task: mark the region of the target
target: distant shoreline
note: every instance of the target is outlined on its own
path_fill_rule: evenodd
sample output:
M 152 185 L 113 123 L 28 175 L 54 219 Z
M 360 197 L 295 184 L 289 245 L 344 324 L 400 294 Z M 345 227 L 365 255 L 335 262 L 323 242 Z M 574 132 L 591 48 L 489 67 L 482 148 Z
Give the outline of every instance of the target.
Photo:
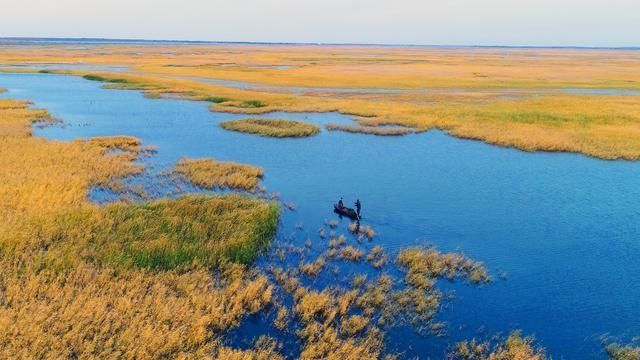
M 324 43 L 276 42 L 226 41 L 184 40 L 160 40 L 138 39 L 119 39 L 97 38 L 50 38 L 28 37 L 0 37 L 0 45 L 43 44 L 103 44 L 170 45 L 272 45 L 276 46 L 280 45 L 293 46 L 338 46 L 403 47 L 426 48 L 455 49 L 475 48 L 482 49 L 557 49 L 580 50 L 619 50 L 636 51 L 640 50 L 640 46 L 607 47 L 599 46 L 532 46 L 522 45 L 518 46 L 514 45 L 435 45 L 413 44 L 394 44 L 372 43 Z

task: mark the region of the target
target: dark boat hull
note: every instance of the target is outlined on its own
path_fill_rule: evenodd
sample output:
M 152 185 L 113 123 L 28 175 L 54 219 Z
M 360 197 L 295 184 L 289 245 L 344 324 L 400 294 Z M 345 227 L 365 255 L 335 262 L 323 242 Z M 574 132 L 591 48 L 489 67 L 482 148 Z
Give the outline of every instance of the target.
M 341 208 L 336 205 L 334 205 L 334 212 L 342 216 L 350 218 L 352 220 L 359 220 L 359 217 L 360 218 L 355 210 L 350 208 L 344 207 Z

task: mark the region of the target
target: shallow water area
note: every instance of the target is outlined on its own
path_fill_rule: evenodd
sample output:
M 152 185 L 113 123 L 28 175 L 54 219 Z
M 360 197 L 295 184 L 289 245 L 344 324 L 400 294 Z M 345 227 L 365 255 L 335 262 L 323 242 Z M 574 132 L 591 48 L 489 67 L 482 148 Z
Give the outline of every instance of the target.
M 588 95 L 609 96 L 613 95 L 624 96 L 640 96 L 640 89 L 592 88 L 553 87 L 545 88 L 467 88 L 429 87 L 427 83 L 424 88 L 409 89 L 361 88 L 348 88 L 274 85 L 235 80 L 229 80 L 196 76 L 178 76 L 163 74 L 157 76 L 187 80 L 202 83 L 238 89 L 279 93 L 288 93 L 296 95 L 313 95 L 317 96 L 336 95 L 450 95 L 466 96 L 480 95 L 508 100 L 530 97 L 559 94 Z
M 27 64 L 0 64 L 0 71 L 10 71 L 16 69 L 34 69 L 38 71 L 72 70 L 89 71 L 98 71 L 121 72 L 125 72 L 128 70 L 128 66 L 122 65 L 101 65 L 82 63 L 29 63 Z
M 634 89 L 620 89 L 598 88 L 567 88 L 560 91 L 571 94 L 590 95 L 625 95 L 640 96 L 640 90 Z
M 337 219 L 331 206 L 342 195 L 348 206 L 359 197 L 363 204 L 363 224 L 371 225 L 378 235 L 370 242 L 352 244 L 367 249 L 380 244 L 390 255 L 407 246 L 428 242 L 445 251 L 458 250 L 474 259 L 484 261 L 495 281 L 481 288 L 442 281 L 440 285 L 456 295 L 436 318 L 447 322 L 447 337 L 421 337 L 409 328 L 392 329 L 387 338 L 389 350 L 404 351 L 403 355 L 441 358 L 447 347 L 455 341 L 518 329 L 535 336 L 554 358 L 606 358 L 598 337 L 606 333 L 625 339 L 640 335 L 640 287 L 635 286 L 640 268 L 640 209 L 640 162 L 604 161 L 574 154 L 530 153 L 454 138 L 439 131 L 396 137 L 382 137 L 324 131 L 314 137 L 298 139 L 276 139 L 225 131 L 218 126 L 219 122 L 247 116 L 210 112 L 206 102 L 145 98 L 140 92 L 103 89 L 102 84 L 71 76 L 44 74 L 0 74 L 0 86 L 9 90 L 0 97 L 34 101 L 34 106 L 47 109 L 65 125 L 34 129 L 35 135 L 57 140 L 106 135 L 130 135 L 140 138 L 144 145 L 158 146 L 158 153 L 141 160 L 152 167 L 149 177 L 172 168 L 179 157 L 210 157 L 264 167 L 266 191 L 279 193 L 282 200 L 294 202 L 296 211 L 284 210 L 277 241 L 302 245 L 308 236 L 315 252 L 326 242 L 316 235 L 326 220 Z M 305 120 L 322 126 L 329 123 L 352 124 L 351 118 L 337 113 L 317 114 L 271 113 L 263 117 Z M 278 334 L 258 320 L 246 320 L 243 335 L 267 333 Z M 357 270 L 352 264 L 337 262 L 342 278 Z M 268 255 L 258 260 L 258 266 L 267 266 L 272 260 Z M 342 220 L 335 232 L 346 233 L 347 220 Z M 161 184 L 156 196 L 163 196 Z

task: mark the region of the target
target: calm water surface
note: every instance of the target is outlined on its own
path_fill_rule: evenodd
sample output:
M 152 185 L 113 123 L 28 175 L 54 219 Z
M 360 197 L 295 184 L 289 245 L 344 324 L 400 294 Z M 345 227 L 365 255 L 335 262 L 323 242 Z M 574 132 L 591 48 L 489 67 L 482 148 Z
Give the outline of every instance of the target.
M 0 70 L 13 70 L 23 68 L 42 70 L 73 70 L 96 71 L 123 72 L 128 71 L 128 66 L 122 65 L 99 65 L 82 63 L 78 62 L 79 63 L 40 63 L 18 64 L 0 64 Z
M 324 131 L 316 137 L 301 139 L 274 139 L 223 131 L 217 123 L 242 116 L 210 112 L 206 103 L 177 100 L 153 100 L 144 98 L 140 92 L 102 89 L 98 83 L 71 76 L 36 74 L 0 74 L 0 86 L 10 90 L 1 97 L 30 100 L 64 121 L 66 125 L 33 130 L 36 135 L 61 140 L 102 135 L 131 135 L 140 138 L 144 144 L 159 146 L 157 154 L 146 161 L 158 170 L 171 168 L 180 157 L 212 157 L 257 165 L 266 169 L 263 183 L 269 191 L 280 192 L 282 199 L 296 203 L 296 212 L 284 212 L 279 238 L 289 238 L 298 222 L 305 225 L 293 241 L 304 242 L 307 236 L 318 242 L 313 248 L 321 249 L 316 232 L 327 219 L 333 219 L 331 204 L 341 195 L 350 203 L 358 196 L 362 201 L 365 220 L 380 234 L 366 248 L 379 244 L 392 253 L 410 245 L 432 243 L 442 250 L 457 250 L 486 263 L 497 281 L 480 288 L 445 281 L 440 286 L 456 294 L 437 318 L 448 323 L 447 338 L 421 337 L 402 327 L 389 332 L 389 349 L 406 351 L 405 356 L 442 357 L 448 345 L 464 337 L 482 337 L 516 328 L 533 335 L 557 359 L 605 358 L 599 338 L 604 333 L 624 340 L 640 334 L 640 185 L 640 162 L 603 161 L 572 154 L 528 153 L 453 138 L 437 131 L 402 137 L 380 137 Z M 321 114 L 271 114 L 266 116 L 302 119 L 319 124 L 351 122 L 349 118 L 337 113 Z M 248 320 L 240 330 L 244 335 L 273 332 L 257 320 Z M 345 264 L 344 275 L 351 271 Z
M 300 95 L 320 93 L 335 94 L 448 94 L 483 93 L 506 98 L 525 96 L 552 95 L 558 93 L 581 95 L 611 95 L 640 96 L 640 90 L 636 89 L 592 88 L 573 88 L 569 87 L 547 88 L 497 88 L 493 89 L 457 88 L 440 88 L 428 87 L 413 89 L 356 88 L 348 88 L 272 85 L 234 80 L 226 80 L 207 77 L 187 76 L 179 76 L 163 74 L 159 76 L 187 80 L 245 90 L 249 90 L 290 93 Z

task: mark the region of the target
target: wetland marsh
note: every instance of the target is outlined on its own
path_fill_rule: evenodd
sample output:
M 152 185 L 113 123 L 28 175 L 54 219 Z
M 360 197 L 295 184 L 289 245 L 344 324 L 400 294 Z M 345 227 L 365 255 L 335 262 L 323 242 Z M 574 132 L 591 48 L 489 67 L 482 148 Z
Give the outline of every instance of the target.
M 634 111 L 639 107 L 635 95 L 562 95 L 521 100 L 463 100 L 456 111 L 446 99 L 429 112 L 391 106 L 382 116 L 375 99 L 356 99 L 363 104 L 345 106 L 342 101 L 288 98 L 286 107 L 281 94 L 241 93 L 184 83 L 165 84 L 146 75 L 135 75 L 150 82 L 110 81 L 106 85 L 148 91 L 105 89 L 100 79 L 56 74 L 0 73 L 0 87 L 8 89 L 0 97 L 30 101 L 62 122 L 33 127 L 34 141 L 51 140 L 51 146 L 78 146 L 77 138 L 123 136 L 113 148 L 124 149 L 116 167 L 99 167 L 105 174 L 84 180 L 73 201 L 81 201 L 83 188 L 91 199 L 109 203 L 115 199 L 99 195 L 109 190 L 111 168 L 115 177 L 125 176 L 124 187 L 136 185 L 154 198 L 174 194 L 161 182 L 135 180 L 161 178 L 174 169 L 187 180 L 218 193 L 232 189 L 255 190 L 261 199 L 282 202 L 275 240 L 257 259 L 224 255 L 268 274 L 239 273 L 233 265 L 227 285 L 239 287 L 245 282 L 265 297 L 253 300 L 248 293 L 231 290 L 234 309 L 253 315 L 244 318 L 237 313 L 205 320 L 191 313 L 176 290 L 174 305 L 185 315 L 175 320 L 199 335 L 188 346 L 206 352 L 216 348 L 219 356 L 232 356 L 231 348 L 297 357 L 368 348 L 374 352 L 353 352 L 373 357 L 381 347 L 402 357 L 444 357 L 456 343 L 474 338 L 483 341 L 519 328 L 554 358 L 607 358 L 601 337 L 607 335 L 624 344 L 640 333 L 636 319 L 640 317 L 640 290 L 631 285 L 639 271 L 640 212 L 638 208 L 640 164 L 632 161 L 607 161 L 579 154 L 524 151 L 455 138 L 437 129 L 397 136 L 374 137 L 346 131 L 327 131 L 326 126 L 387 128 L 400 125 L 423 131 L 431 127 L 414 119 L 436 113 L 442 118 L 491 118 L 482 124 L 489 142 L 538 150 L 498 131 L 510 127 L 504 115 L 547 140 L 551 150 L 570 150 L 607 158 L 636 156 L 635 140 L 618 137 L 636 127 Z M 309 138 L 269 138 L 223 130 L 220 123 L 247 118 L 246 112 L 257 118 L 299 120 L 315 125 L 320 132 Z M 174 238 L 162 234 L 156 243 L 106 247 L 109 256 L 97 254 L 98 263 L 129 267 L 156 261 L 144 250 L 163 249 Z M 413 302 L 401 323 L 386 329 L 383 338 L 375 330 L 386 317 L 367 312 L 374 308 L 396 314 L 374 287 L 389 288 L 390 299 L 401 303 L 409 295 Z M 160 202 L 152 211 L 140 205 L 106 205 L 117 219 L 141 212 L 149 219 L 162 212 L 170 220 L 191 213 L 186 203 L 179 206 L 180 216 L 172 212 L 170 203 Z M 332 204 L 342 195 L 348 202 L 360 198 L 363 203 L 362 229 L 353 232 L 353 224 L 332 214 Z M 562 148 L 564 125 L 590 127 L 592 122 L 609 130 L 608 138 L 589 137 L 590 131 L 574 134 L 581 145 Z M 171 272 L 153 275 L 135 270 L 113 281 L 122 284 L 141 278 L 160 289 L 184 274 Z M 201 300 L 212 286 L 201 266 L 212 257 L 194 258 L 196 285 L 180 280 Z M 211 218 L 197 218 L 190 229 L 169 229 L 188 238 L 220 231 L 207 228 Z M 277 82 L 259 73 L 303 71 L 298 67 L 276 69 L 253 68 L 254 80 Z M 234 327 L 240 326 L 215 337 L 217 343 L 199 347 L 212 328 Z M 529 342 L 514 335 L 494 351 L 503 353 Z M 154 91 L 177 94 L 198 101 L 150 98 Z M 272 209 L 264 221 L 267 228 L 276 216 L 271 206 L 243 198 L 247 205 Z M 437 125 L 462 137 L 477 137 L 456 129 L 455 120 Z M 152 145 L 155 150 L 148 156 L 131 156 L 127 150 Z M 265 341 L 251 350 L 261 334 L 285 344 L 282 350 Z M 189 242 L 176 249 L 177 261 L 196 248 Z M 74 221 L 58 220 L 64 227 L 53 232 L 72 233 Z M 460 343 L 456 349 L 470 353 L 477 343 Z M 78 278 L 97 276 L 105 283 L 109 275 L 84 272 Z M 144 324 L 172 318 L 154 313 Z M 347 86 L 351 80 L 331 80 L 327 86 Z M 225 76 L 238 75 L 235 67 L 222 67 Z M 333 55 L 323 58 L 335 64 L 348 61 Z M 254 101 L 265 106 L 239 106 L 244 101 Z M 99 225 L 90 237 L 103 239 Z M 362 79 L 361 84 L 390 86 L 382 80 L 374 84 Z M 487 79 L 479 77 L 469 81 L 472 87 Z M 338 309 L 342 306 L 357 308 L 356 314 Z M 129 230 L 133 224 L 124 221 L 118 229 Z M 288 326 L 296 324 L 297 342 Z M 411 62 L 393 50 L 392 57 Z M 603 86 L 624 86 L 612 80 Z M 299 80 L 297 85 L 310 85 L 310 80 Z M 212 193 L 187 186 L 188 191 Z M 153 47 L 141 47 L 143 52 L 155 51 Z M 299 64 L 299 53 L 289 62 Z M 602 101 L 606 109 L 593 109 Z M 256 232 L 246 228 L 248 238 Z M 116 74 L 117 79 L 134 75 Z

